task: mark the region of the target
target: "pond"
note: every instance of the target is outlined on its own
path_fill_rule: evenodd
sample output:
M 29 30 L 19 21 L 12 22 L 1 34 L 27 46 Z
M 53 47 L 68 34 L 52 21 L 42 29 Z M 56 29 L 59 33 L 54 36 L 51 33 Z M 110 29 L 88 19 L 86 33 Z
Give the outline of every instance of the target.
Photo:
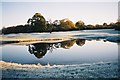
M 90 30 L 76 31 L 62 32 L 44 33 L 29 33 L 31 34 L 24 33 L 16 34 L 2 35 L 3 37 L 12 38 L 16 38 L 14 37 L 20 38 L 24 36 L 34 37 L 34 39 L 42 38 L 43 40 L 39 42 L 34 41 L 34 43 L 26 42 L 25 41 L 19 42 L 12 42 L 14 41 L 9 42 L 9 40 L 3 40 L 0 48 L 2 48 L 2 60 L 0 61 L 0 65 L 2 65 L 1 70 L 2 68 L 2 77 L 5 78 L 117 78 L 118 76 L 118 54 L 119 40 L 120 42 L 118 31 L 112 30 L 113 29 L 108 29 L 106 30 Z M 56 41 L 58 37 L 61 38 L 67 38 L 67 40 L 57 41 Z M 51 38 L 55 38 L 55 41 L 50 41 Z M 48 41 L 44 41 L 44 39 L 48 39 Z

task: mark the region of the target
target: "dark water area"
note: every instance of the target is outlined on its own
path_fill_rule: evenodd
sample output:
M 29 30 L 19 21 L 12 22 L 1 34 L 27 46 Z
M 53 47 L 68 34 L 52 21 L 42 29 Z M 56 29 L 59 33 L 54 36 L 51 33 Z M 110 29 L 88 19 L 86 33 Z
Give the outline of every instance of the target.
M 119 56 L 119 40 L 120 42 L 119 36 L 119 32 L 114 30 L 86 30 L 82 31 L 78 31 L 62 32 L 44 33 L 19 34 L 14 34 L 4 35 L 2 36 L 8 37 L 12 37 L 16 36 L 19 37 L 22 35 L 33 36 L 37 38 L 42 38 L 61 37 L 61 38 L 65 37 L 69 38 L 69 40 L 65 40 L 58 42 L 39 42 L 27 44 L 16 44 L 20 42 L 12 42 L 14 43 L 8 41 L 7 43 L 3 41 L 4 42 L 0 47 L 2 49 L 2 53 L 0 55 L 2 55 L 2 59 L 0 63 L 0 65 L 3 65 L 2 69 L 3 73 L 3 75 L 2 73 L 3 78 L 118 78 L 119 73 L 118 69 L 119 61 L 118 62 Z

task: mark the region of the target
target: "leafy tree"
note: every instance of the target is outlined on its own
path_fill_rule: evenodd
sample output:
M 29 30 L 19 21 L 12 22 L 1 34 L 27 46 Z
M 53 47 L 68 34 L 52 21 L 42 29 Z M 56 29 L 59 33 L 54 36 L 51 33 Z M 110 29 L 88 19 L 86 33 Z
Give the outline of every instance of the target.
M 90 24 L 88 25 L 86 25 L 85 29 L 94 29 L 95 26 Z
M 114 26 L 115 28 L 115 30 L 120 30 L 120 22 L 116 22 Z
M 52 23 L 56 26 L 60 25 L 60 20 L 56 20 Z
M 81 21 L 76 22 L 76 24 L 75 24 L 78 29 L 80 29 L 80 30 L 85 28 L 85 23 L 84 22 L 80 20 Z
M 103 23 L 103 26 L 107 26 L 107 23 Z
M 57 31 L 61 30 L 60 24 L 60 20 L 55 20 L 53 23 L 53 30 Z
M 112 26 L 116 24 L 115 23 L 112 22 L 108 25 Z
M 114 26 L 115 26 L 115 30 L 120 30 L 120 15 L 117 21 Z
M 67 30 L 76 29 L 76 28 L 75 24 L 71 21 L 69 19 L 65 18 L 65 19 L 60 20 L 60 26 L 62 30 Z
M 32 18 L 28 19 L 27 23 L 32 27 L 33 31 L 42 32 L 42 31 L 46 31 L 47 29 L 46 21 L 44 17 L 39 13 L 35 13 L 35 14 Z
M 50 31 L 50 34 L 53 30 L 53 24 L 51 19 L 50 18 L 47 22 L 46 20 L 47 27 L 47 31 Z
M 104 26 L 102 25 L 96 24 L 93 29 L 104 29 Z
M 120 17 L 119 15 L 117 22 L 115 23 L 109 24 L 115 28 L 115 30 L 120 30 Z

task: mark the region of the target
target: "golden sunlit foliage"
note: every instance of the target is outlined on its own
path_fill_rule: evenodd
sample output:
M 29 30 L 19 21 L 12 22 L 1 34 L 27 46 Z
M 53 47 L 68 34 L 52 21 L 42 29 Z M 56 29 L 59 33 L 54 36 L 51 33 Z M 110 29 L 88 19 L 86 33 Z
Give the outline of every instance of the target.
M 76 27 L 74 23 L 68 19 L 65 18 L 65 19 L 60 20 L 60 27 L 64 30 L 76 29 Z
M 81 21 L 76 22 L 76 24 L 75 24 L 78 29 L 84 29 L 85 27 L 85 23 L 84 22 L 80 20 Z

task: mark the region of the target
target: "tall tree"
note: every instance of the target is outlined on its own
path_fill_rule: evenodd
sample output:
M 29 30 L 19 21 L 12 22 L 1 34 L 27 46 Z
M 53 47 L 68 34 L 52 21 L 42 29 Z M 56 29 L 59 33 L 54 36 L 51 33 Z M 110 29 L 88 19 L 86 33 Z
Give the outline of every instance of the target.
M 80 20 L 81 21 L 76 22 L 76 24 L 75 24 L 77 28 L 81 30 L 82 29 L 84 29 L 85 25 L 85 23 L 84 22 Z
M 75 24 L 71 21 L 69 19 L 65 18 L 65 19 L 60 20 L 60 26 L 63 30 L 67 30 L 76 29 L 76 28 Z
M 46 31 L 47 27 L 45 18 L 39 13 L 35 13 L 35 15 L 33 15 L 33 17 L 29 19 L 28 19 L 27 23 L 31 26 L 33 30 L 39 32 Z

